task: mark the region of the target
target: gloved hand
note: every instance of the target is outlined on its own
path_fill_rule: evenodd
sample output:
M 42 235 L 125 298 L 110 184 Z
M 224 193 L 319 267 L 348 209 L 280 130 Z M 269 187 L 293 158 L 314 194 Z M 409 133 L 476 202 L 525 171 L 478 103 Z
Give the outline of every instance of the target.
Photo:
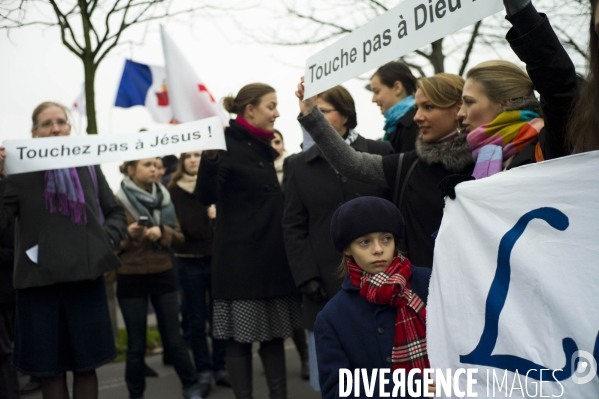
M 318 279 L 312 279 L 301 285 L 299 288 L 300 293 L 304 295 L 309 299 L 317 304 L 324 301 L 328 299 L 326 292 Z
M 503 0 L 504 6 L 506 10 L 507 15 L 510 16 L 514 15 L 525 7 L 532 1 L 530 0 Z
M 459 184 L 463 182 L 468 181 L 475 180 L 474 176 L 468 175 L 453 174 L 445 177 L 439 182 L 438 187 L 441 191 L 443 197 L 448 196 L 452 199 L 456 199 L 455 187 Z

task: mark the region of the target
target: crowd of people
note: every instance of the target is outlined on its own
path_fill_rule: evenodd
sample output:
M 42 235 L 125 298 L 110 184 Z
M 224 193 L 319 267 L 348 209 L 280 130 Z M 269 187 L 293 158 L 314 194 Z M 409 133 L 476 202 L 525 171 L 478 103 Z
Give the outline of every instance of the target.
M 339 396 L 339 368 L 428 368 L 426 345 L 426 307 L 436 234 L 441 224 L 446 198 L 455 199 L 455 185 L 528 164 L 599 149 L 599 30 L 599 1 L 591 0 L 589 77 L 582 81 L 544 14 L 540 14 L 529 0 L 503 0 L 512 27 L 505 37 L 527 70 L 506 61 L 486 61 L 471 68 L 464 77 L 443 73 L 417 79 L 401 61 L 382 65 L 369 80 L 373 100 L 385 117 L 381 140 L 366 139 L 357 132 L 358 119 L 353 97 L 340 85 L 311 98 L 304 98 L 303 80 L 298 84 L 299 122 L 317 144 L 288 156 L 282 133 L 273 128 L 279 115 L 275 89 L 264 83 L 250 83 L 222 101 L 226 110 L 236 116 L 225 130 L 226 151 L 208 150 L 125 162 L 120 168 L 124 176 L 117 193 L 112 193 L 99 166 L 58 169 L 4 176 L 0 180 L 0 398 L 19 398 L 17 371 L 40 379 L 44 399 L 68 399 L 67 372 L 73 372 L 73 398 L 98 398 L 97 368 L 116 358 L 113 310 L 107 305 L 115 294 L 127 331 L 125 379 L 131 399 L 144 397 L 145 377 L 153 373 L 145 363 L 148 306 L 154 310 L 165 354 L 181 382 L 183 399 L 207 398 L 214 384 L 230 387 L 235 399 L 253 398 L 253 344 L 257 343 L 271 399 L 288 398 L 284 340 L 292 337 L 301 358 L 301 374 L 324 399 Z M 71 131 L 66 107 L 46 101 L 32 111 L 32 137 L 68 136 Z M 0 146 L 0 172 L 4 170 L 5 150 Z M 116 294 L 109 289 L 116 269 Z

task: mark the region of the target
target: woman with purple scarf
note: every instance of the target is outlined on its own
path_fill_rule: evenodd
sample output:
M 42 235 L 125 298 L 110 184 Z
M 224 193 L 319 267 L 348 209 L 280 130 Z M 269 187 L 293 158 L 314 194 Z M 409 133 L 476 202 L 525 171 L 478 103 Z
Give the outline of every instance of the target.
M 43 398 L 69 398 L 65 372 L 73 372 L 73 394 L 75 398 L 98 398 L 96 368 L 112 360 L 116 355 L 105 292 L 103 273 L 121 266 L 113 250 L 126 236 L 126 222 L 124 210 L 116 201 L 99 166 L 50 170 L 12 175 L 0 181 L 0 207 L 2 224 L 16 219 L 15 264 L 13 285 L 16 290 L 16 326 L 13 362 L 16 369 L 26 374 L 41 377 Z M 32 137 L 68 136 L 71 130 L 65 106 L 52 102 L 43 102 L 33 111 Z M 0 170 L 3 169 L 5 155 L 0 147 Z

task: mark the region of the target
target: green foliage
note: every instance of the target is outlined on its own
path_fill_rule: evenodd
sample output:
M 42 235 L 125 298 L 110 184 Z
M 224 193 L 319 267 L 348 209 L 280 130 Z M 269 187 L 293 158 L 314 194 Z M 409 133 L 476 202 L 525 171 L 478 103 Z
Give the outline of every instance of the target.
M 160 334 L 158 330 L 154 328 L 147 329 L 146 342 L 146 355 L 153 354 L 155 353 L 154 350 L 162 347 L 162 344 Z M 115 343 L 117 351 L 117 356 L 113 362 L 122 362 L 126 360 L 127 340 L 127 331 L 124 329 L 119 329 L 119 340 Z

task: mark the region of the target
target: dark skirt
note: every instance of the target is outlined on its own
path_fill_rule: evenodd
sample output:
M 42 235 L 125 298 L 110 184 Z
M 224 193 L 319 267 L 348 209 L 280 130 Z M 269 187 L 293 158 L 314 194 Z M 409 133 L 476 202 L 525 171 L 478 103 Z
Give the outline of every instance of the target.
M 102 365 L 111 361 L 116 355 L 104 284 L 104 277 L 94 280 L 54 284 L 50 286 L 28 288 L 17 290 L 16 329 L 13 361 L 16 369 L 28 375 L 47 377 L 68 371 L 79 373 L 89 372 Z

